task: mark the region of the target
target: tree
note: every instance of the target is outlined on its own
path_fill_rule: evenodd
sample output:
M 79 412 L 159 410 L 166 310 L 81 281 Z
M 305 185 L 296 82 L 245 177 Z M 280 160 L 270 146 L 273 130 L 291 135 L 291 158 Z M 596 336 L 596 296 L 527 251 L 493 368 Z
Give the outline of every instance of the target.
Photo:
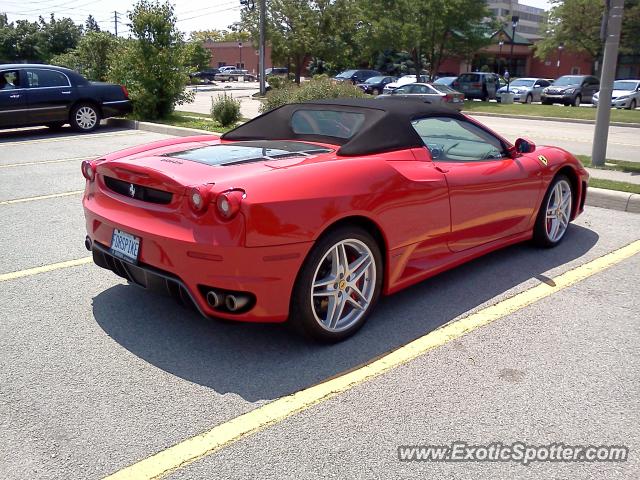
M 101 29 L 98 23 L 92 15 L 89 15 L 86 21 L 85 22 L 85 31 L 88 32 L 99 32 L 102 30 Z
M 90 80 L 103 81 L 107 80 L 108 72 L 112 55 L 119 47 L 119 42 L 118 38 L 108 32 L 96 31 L 89 31 L 83 36 L 75 49 L 69 52 L 55 56 L 51 60 L 51 64 L 63 66 L 78 71 Z
M 153 120 L 164 117 L 173 112 L 175 104 L 190 100 L 193 95 L 186 92 L 185 88 L 189 81 L 188 70 L 184 65 L 185 47 L 182 34 L 176 27 L 176 18 L 171 3 L 146 0 L 139 0 L 129 15 L 131 32 L 133 39 L 123 42 L 121 48 L 111 56 L 111 65 L 108 76 L 112 81 L 126 85 L 133 101 L 135 117 Z
M 0 63 L 5 62 L 10 62 L 18 58 L 16 45 L 17 43 L 17 36 L 15 28 L 13 24 L 8 22 L 7 14 L 0 14 Z
M 185 54 L 184 65 L 196 71 L 200 71 L 209 67 L 211 60 L 211 51 L 203 46 L 203 43 L 199 41 L 191 41 L 185 44 Z
M 49 22 L 46 22 L 41 16 L 39 20 L 42 42 L 41 48 L 47 61 L 54 55 L 62 54 L 74 49 L 77 45 L 82 34 L 82 27 L 76 24 L 69 18 L 63 18 L 58 21 L 52 13 Z
M 230 41 L 239 42 L 237 41 L 247 42 L 251 40 L 251 34 L 247 31 L 243 30 L 234 24 L 235 25 L 230 26 L 230 30 L 216 30 L 218 29 L 208 30 L 192 31 L 190 35 L 190 41 L 200 41 L 198 42 L 212 41 L 217 42 Z M 231 30 L 232 27 L 237 30 Z
M 601 23 L 605 8 L 603 0 L 552 0 L 552 5 L 547 22 L 544 26 L 546 36 L 536 44 L 536 56 L 541 59 L 545 59 L 562 44 L 569 51 L 588 54 L 592 59 L 597 60 L 601 58 L 604 45 L 600 37 Z M 640 29 L 640 0 L 625 0 L 620 43 L 620 53 L 627 54 L 640 54 L 640 43 L 638 36 Z

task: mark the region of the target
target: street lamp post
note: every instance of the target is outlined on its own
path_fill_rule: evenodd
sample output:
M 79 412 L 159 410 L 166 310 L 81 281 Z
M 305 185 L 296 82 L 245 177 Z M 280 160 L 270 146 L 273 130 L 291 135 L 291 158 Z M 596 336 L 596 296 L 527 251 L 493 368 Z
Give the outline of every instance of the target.
M 242 42 L 238 42 L 239 52 L 239 68 L 242 69 L 243 69 L 242 60 Z
M 558 46 L 558 51 L 557 70 L 557 77 L 561 76 L 560 75 L 560 71 L 561 59 L 562 52 L 564 48 L 564 44 L 561 42 Z
M 511 42 L 509 62 L 509 71 L 510 73 L 507 79 L 507 92 L 509 93 L 510 84 L 510 80 L 513 70 L 514 72 L 513 65 L 513 54 L 515 39 L 515 33 L 519 20 L 519 16 L 515 15 L 512 18 L 512 29 Z
M 500 75 L 502 74 L 501 69 L 501 65 L 502 57 L 501 59 L 503 44 L 504 46 L 504 42 L 505 41 L 501 40 L 499 42 L 499 48 L 498 67 L 498 72 L 496 72 Z

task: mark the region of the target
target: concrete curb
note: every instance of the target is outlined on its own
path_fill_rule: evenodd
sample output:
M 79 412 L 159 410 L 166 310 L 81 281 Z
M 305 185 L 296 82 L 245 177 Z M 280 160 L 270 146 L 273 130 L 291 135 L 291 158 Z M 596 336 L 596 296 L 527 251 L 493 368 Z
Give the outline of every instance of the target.
M 587 192 L 586 205 L 609 209 L 624 211 L 625 212 L 640 213 L 640 195 L 631 193 L 605 189 L 589 187 Z
M 143 122 L 135 120 L 131 120 L 116 118 L 110 118 L 106 120 L 108 126 L 133 129 L 168 135 L 179 136 L 208 135 L 214 135 L 219 136 L 223 134 L 221 133 L 203 130 L 148 122 Z
M 530 120 L 551 121 L 566 123 L 573 123 L 595 125 L 595 120 L 577 119 L 554 117 L 547 117 L 523 115 L 484 112 L 468 111 L 464 110 L 461 112 L 471 116 L 484 116 Z M 640 123 L 610 122 L 611 126 L 621 127 L 640 128 Z
M 587 194 L 586 205 L 635 213 L 640 213 L 640 195 L 624 192 L 590 187 Z M 168 125 L 114 118 L 107 119 L 107 125 L 115 127 L 126 128 L 164 134 L 177 136 L 206 135 L 222 135 L 219 133 L 215 133 L 203 130 L 172 126 Z

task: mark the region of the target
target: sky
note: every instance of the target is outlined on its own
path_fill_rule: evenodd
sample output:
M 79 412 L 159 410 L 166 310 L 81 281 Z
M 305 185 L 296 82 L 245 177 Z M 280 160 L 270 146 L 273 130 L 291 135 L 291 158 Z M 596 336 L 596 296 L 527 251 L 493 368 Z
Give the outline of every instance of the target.
M 0 0 L 0 12 L 6 12 L 10 21 L 22 19 L 37 20 L 40 15 L 47 17 L 53 12 L 58 18 L 70 17 L 77 23 L 83 23 L 90 14 L 94 16 L 103 30 L 114 31 L 114 11 L 120 12 L 120 17 L 118 31 L 120 35 L 126 36 L 128 31 L 126 13 L 135 2 L 127 0 Z M 186 33 L 194 30 L 225 29 L 240 18 L 240 0 L 172 0 L 178 20 L 178 27 Z M 548 0 L 521 0 L 521 3 L 541 8 L 549 8 Z

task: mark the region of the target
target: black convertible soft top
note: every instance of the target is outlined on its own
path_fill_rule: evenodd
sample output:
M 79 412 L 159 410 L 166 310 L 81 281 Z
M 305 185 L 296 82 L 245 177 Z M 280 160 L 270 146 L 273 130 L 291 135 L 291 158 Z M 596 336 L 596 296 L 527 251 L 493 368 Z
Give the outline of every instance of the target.
M 336 99 L 315 101 L 285 105 L 265 113 L 223 135 L 222 139 L 235 141 L 258 140 L 296 140 L 321 142 L 340 146 L 337 154 L 347 156 L 363 155 L 424 146 L 422 139 L 411 126 L 411 120 L 432 116 L 444 116 L 456 118 L 464 118 L 462 114 L 447 107 L 435 106 L 420 100 L 384 98 L 385 99 Z M 361 118 L 349 136 L 338 136 L 310 133 L 296 133 L 291 121 L 297 111 L 305 115 L 311 111 L 355 113 Z

